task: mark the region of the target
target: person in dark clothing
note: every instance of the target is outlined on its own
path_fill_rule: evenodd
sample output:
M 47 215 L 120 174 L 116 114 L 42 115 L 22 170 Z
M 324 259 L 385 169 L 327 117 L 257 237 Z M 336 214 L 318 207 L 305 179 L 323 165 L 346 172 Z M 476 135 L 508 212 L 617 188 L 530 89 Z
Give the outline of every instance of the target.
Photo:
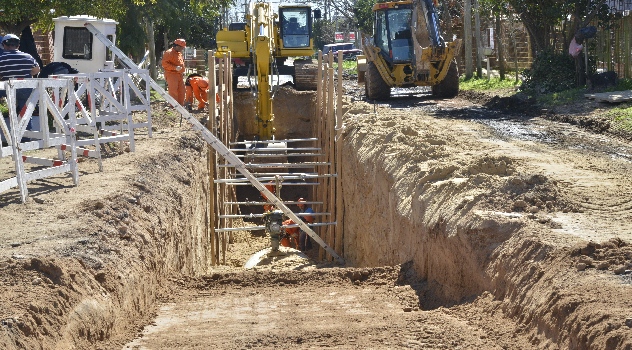
M 2 40 L 3 53 L 0 56 L 0 80 L 7 80 L 10 78 L 30 78 L 36 75 L 40 72 L 40 67 L 36 60 L 29 54 L 19 51 L 20 40 L 15 34 L 7 34 Z
M 52 62 L 42 68 L 37 78 L 47 78 L 52 75 L 71 74 L 76 74 L 80 72 L 65 62 Z
M 3 51 L 0 55 L 0 80 L 3 81 L 13 78 L 31 78 L 40 72 L 40 67 L 36 60 L 30 55 L 18 50 L 20 43 L 19 37 L 13 34 L 7 34 L 2 39 L 2 43 Z M 28 88 L 16 89 L 16 112 L 21 113 L 31 93 L 32 89 Z M 6 97 L 6 91 L 0 91 L 0 97 Z M 31 120 L 26 129 L 31 130 Z

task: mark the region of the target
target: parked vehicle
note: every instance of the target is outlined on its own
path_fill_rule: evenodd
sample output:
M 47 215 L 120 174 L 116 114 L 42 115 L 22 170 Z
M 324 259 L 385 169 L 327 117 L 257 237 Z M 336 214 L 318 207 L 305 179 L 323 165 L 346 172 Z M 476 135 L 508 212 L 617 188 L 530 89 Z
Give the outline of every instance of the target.
M 358 55 L 362 54 L 362 50 L 356 49 L 353 43 L 337 43 L 331 44 L 324 45 L 323 50 L 323 54 L 326 54 L 332 51 L 335 56 L 338 51 L 343 51 L 343 59 L 349 59 L 353 60 Z

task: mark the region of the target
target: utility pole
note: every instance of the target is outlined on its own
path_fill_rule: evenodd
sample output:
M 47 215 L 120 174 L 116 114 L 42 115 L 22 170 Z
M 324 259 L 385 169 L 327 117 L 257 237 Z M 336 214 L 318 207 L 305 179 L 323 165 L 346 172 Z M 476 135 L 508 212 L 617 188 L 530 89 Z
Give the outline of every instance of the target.
M 466 79 L 471 79 L 473 75 L 472 54 L 472 44 L 471 21 L 471 0 L 464 0 L 464 35 L 465 55 L 465 59 Z

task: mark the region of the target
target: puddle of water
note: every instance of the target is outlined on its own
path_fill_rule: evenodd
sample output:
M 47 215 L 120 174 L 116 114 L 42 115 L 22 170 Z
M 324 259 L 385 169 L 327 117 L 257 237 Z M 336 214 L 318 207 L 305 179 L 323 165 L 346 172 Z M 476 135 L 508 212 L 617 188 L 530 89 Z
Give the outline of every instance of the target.
M 524 141 L 534 141 L 546 143 L 559 143 L 559 138 L 558 138 L 543 130 L 537 130 L 538 126 L 533 125 L 529 123 L 525 123 L 514 119 L 474 119 L 473 121 L 486 125 L 494 129 L 497 134 L 502 137 L 516 139 Z

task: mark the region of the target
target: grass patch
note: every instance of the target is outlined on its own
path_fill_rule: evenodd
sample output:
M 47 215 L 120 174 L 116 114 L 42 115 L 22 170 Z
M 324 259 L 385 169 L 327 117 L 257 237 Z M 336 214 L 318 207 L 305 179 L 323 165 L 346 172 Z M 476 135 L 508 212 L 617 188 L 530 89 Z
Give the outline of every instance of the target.
M 357 61 L 353 60 L 343 60 L 343 71 L 347 73 L 348 74 L 357 74 Z M 338 68 L 338 63 L 334 62 L 333 67 L 336 71 Z
M 607 117 L 612 120 L 612 128 L 624 131 L 632 134 L 632 104 L 627 104 L 615 107 L 609 110 L 606 114 Z
M 465 79 L 463 75 L 459 82 L 459 88 L 463 90 L 488 91 L 512 89 L 518 86 L 521 82 L 516 82 L 515 79 L 509 79 L 501 80 L 497 76 L 489 79 L 485 78 L 478 78 L 474 77 L 469 79 Z
M 537 100 L 539 104 L 550 106 L 554 106 L 568 104 L 581 99 L 584 99 L 585 89 L 583 88 L 576 88 L 568 90 L 540 95 L 537 96 Z
M 536 98 L 539 104 L 547 106 L 556 106 L 568 104 L 584 99 L 584 95 L 586 92 L 586 87 L 579 87 L 577 88 L 571 89 L 559 92 L 538 95 Z M 632 89 L 632 79 L 619 79 L 617 85 L 604 91 L 620 91 Z
M 151 89 L 150 94 L 150 99 L 153 101 L 160 101 L 165 100 L 158 92 L 153 89 Z

